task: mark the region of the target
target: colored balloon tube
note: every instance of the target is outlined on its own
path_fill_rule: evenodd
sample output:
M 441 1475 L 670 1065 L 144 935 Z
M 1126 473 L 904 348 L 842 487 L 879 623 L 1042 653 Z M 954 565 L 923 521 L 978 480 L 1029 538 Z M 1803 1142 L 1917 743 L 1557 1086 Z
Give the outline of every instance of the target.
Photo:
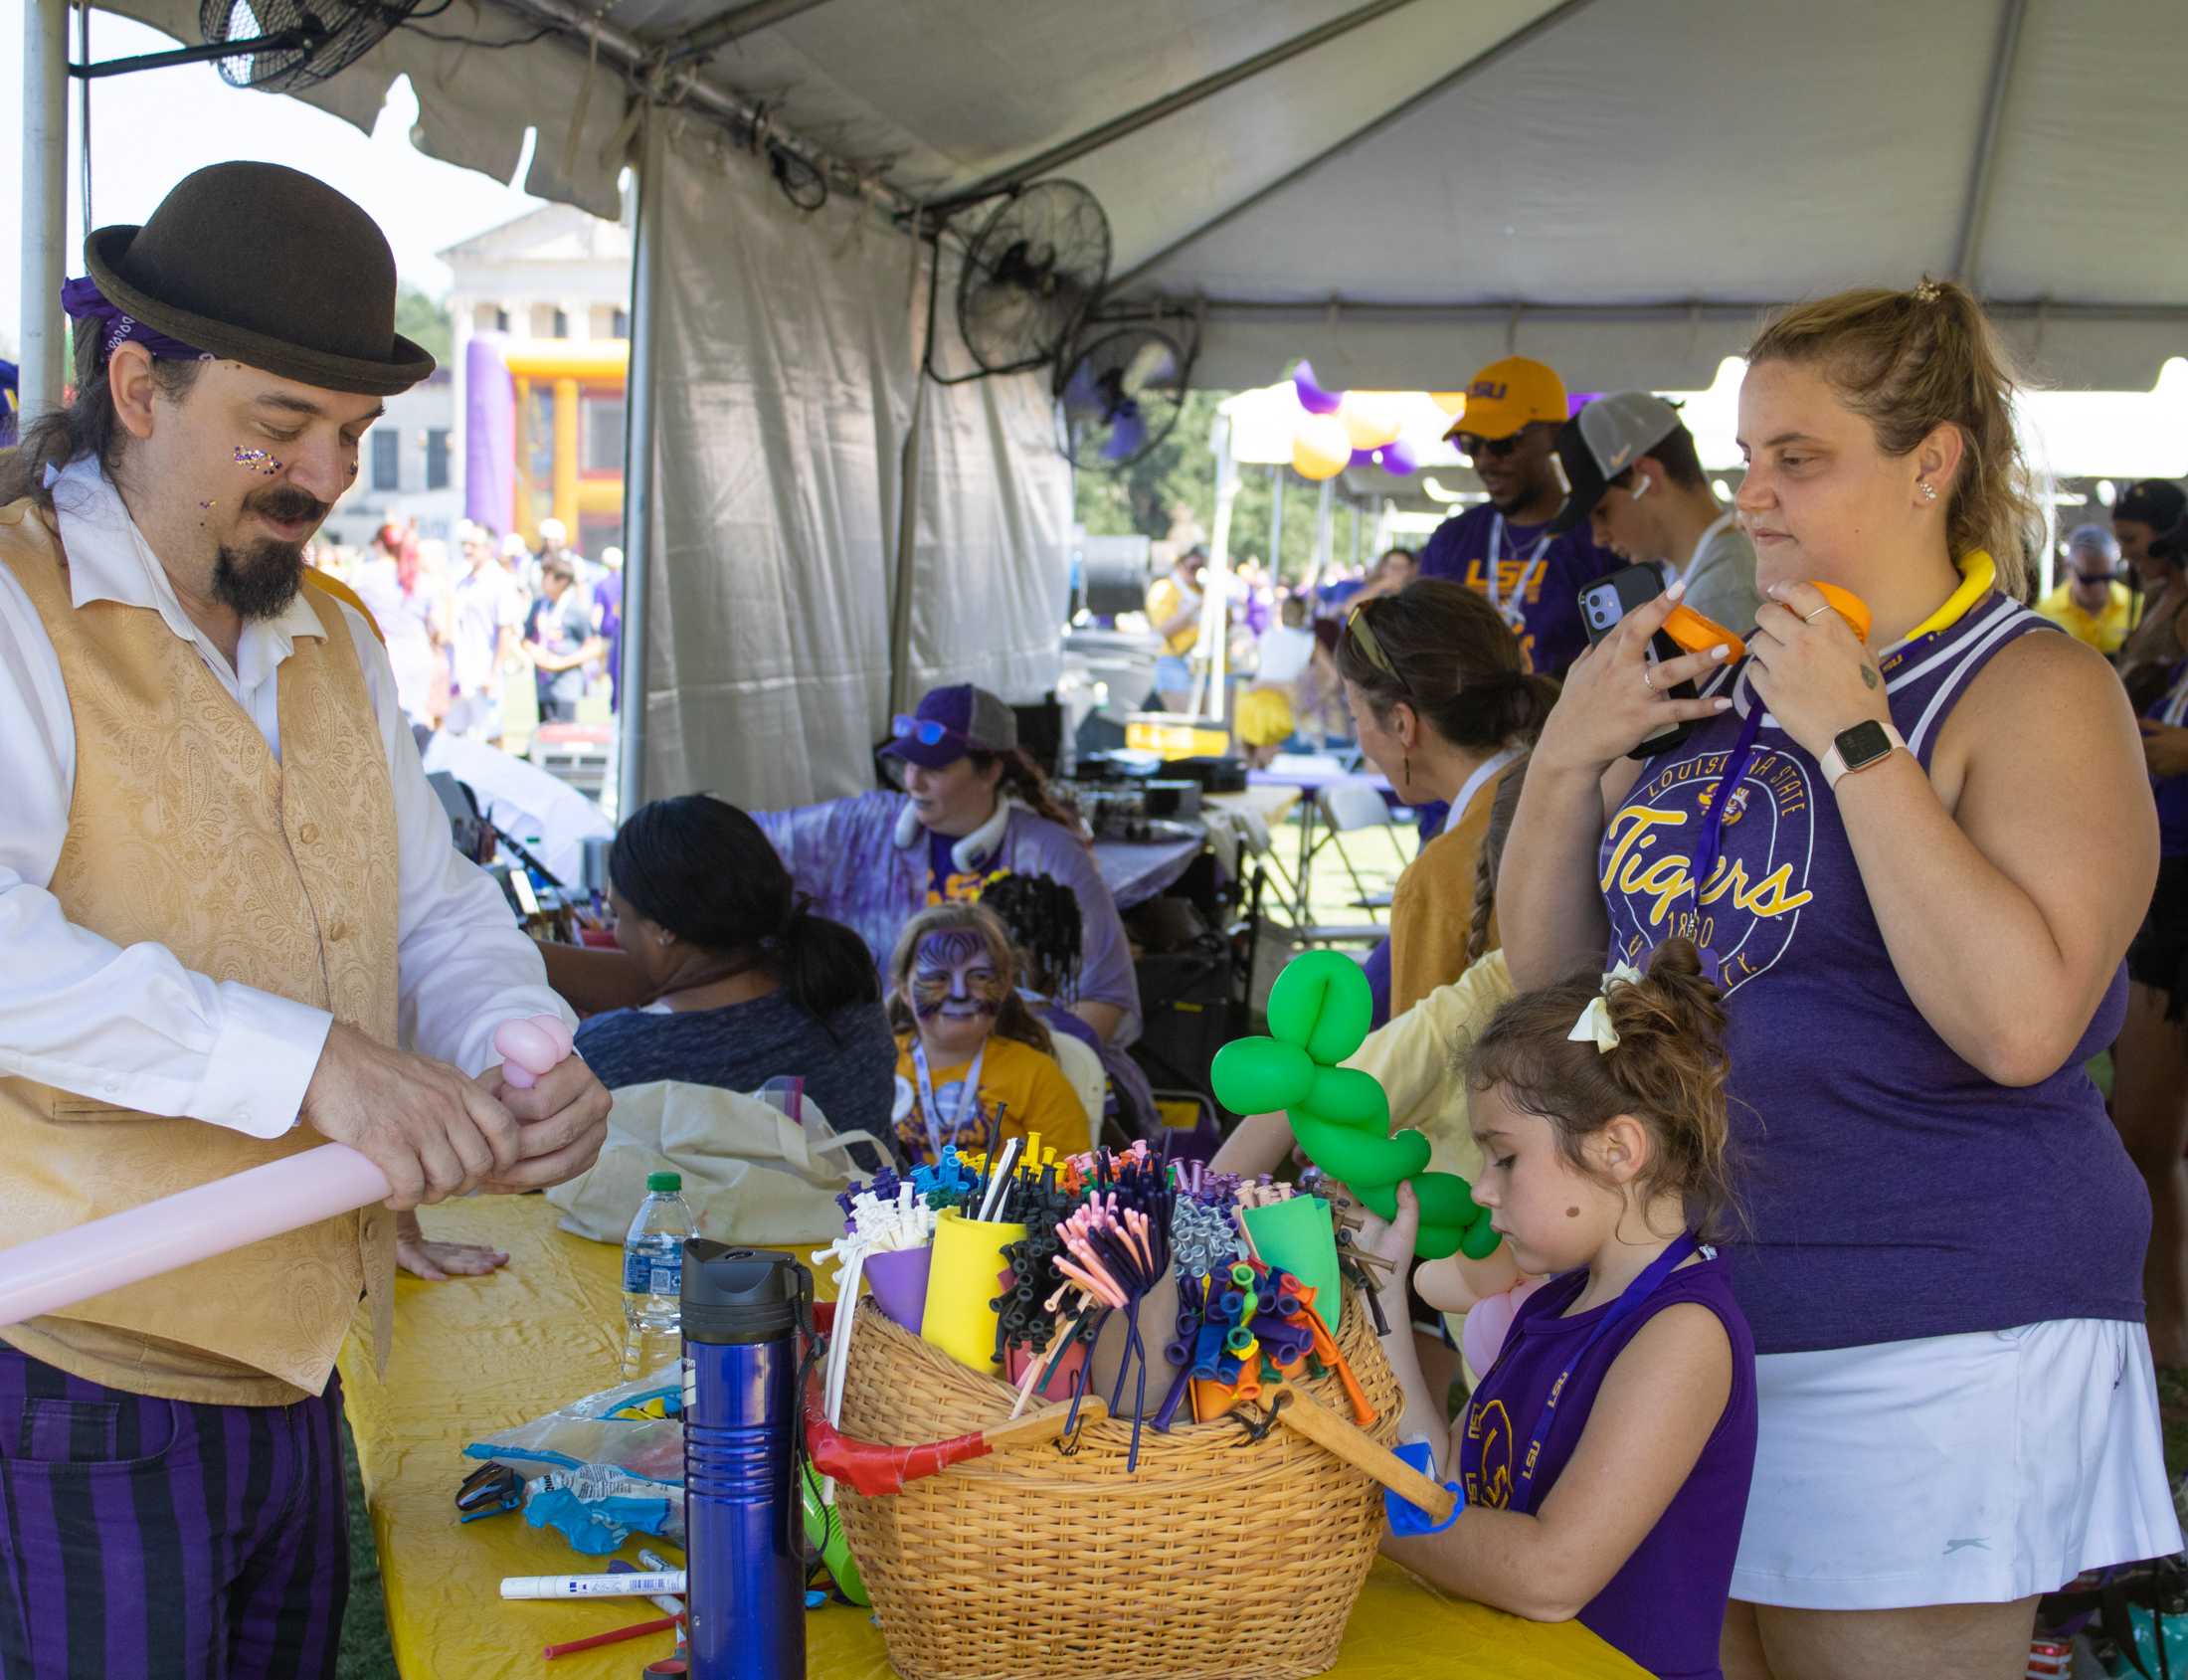
M 958 1209 L 948 1209 L 938 1218 L 920 1331 L 921 1337 L 976 1373 L 995 1376 L 998 1314 L 994 1304 L 1004 1245 L 1023 1240 L 1027 1233 L 1024 1223 L 969 1219 Z
M 231 1250 L 368 1206 L 392 1194 L 386 1176 L 363 1155 L 344 1145 L 330 1143 L 0 1251 L 0 1326 L 18 1324 Z M 509 1072 L 545 1073 L 553 1062 L 522 1069 L 522 1058 L 554 1040 L 543 1025 L 552 1020 L 567 1053 L 568 1031 L 557 1018 L 544 1018 L 502 1024 L 495 1040 Z M 519 1033 L 511 1043 L 511 1027 L 534 1028 L 538 1038 Z

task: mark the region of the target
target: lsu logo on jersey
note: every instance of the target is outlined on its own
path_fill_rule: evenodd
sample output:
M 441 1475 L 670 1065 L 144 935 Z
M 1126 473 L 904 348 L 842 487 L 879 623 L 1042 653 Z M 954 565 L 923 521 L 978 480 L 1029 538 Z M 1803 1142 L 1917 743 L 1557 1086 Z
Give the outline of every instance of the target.
M 1463 1477 L 1468 1504 L 1499 1509 L 1509 1508 L 1514 1480 L 1514 1435 L 1510 1416 L 1501 1400 L 1492 1400 L 1469 1407 L 1466 1432 L 1470 1449 L 1464 1456 L 1468 1463 L 1479 1467 L 1467 1470 Z
M 1718 956 L 1727 993 L 1770 968 L 1786 953 L 1797 927 L 1799 911 L 1815 899 L 1808 880 L 1813 844 L 1813 818 L 1807 772 L 1786 754 L 1757 753 L 1727 798 L 1720 855 L 1705 881 L 1695 880 L 1696 856 L 1729 757 L 1720 749 L 1664 766 L 1634 790 L 1609 824 L 1601 850 L 1599 879 L 1618 948 L 1632 962 L 1668 938 L 1688 938 Z

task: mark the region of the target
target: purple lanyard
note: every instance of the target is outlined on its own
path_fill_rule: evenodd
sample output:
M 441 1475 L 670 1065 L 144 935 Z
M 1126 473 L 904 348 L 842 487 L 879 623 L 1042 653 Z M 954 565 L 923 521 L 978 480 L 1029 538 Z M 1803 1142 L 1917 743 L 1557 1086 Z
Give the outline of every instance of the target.
M 1752 757 L 1765 709 L 1759 695 L 1750 694 L 1750 707 L 1712 794 L 1709 810 L 1704 817 L 1696 850 L 1692 879 L 1698 923 L 1703 904 L 1703 892 L 1721 857 L 1728 809 Z
M 1586 1356 L 1610 1331 L 1636 1313 L 1678 1267 L 1702 1248 L 1697 1235 L 1686 1231 L 1633 1280 L 1607 1309 L 1550 1387 L 1515 1474 L 1508 1510 L 1524 1513 L 1531 1509 L 1533 1483 L 1555 1421 L 1558 1402 L 1565 1386 Z M 1469 1429 L 1465 1452 L 1468 1483 L 1480 1485 L 1479 1445 Z M 1509 1350 L 1516 1340 L 1509 1335 L 1504 1347 Z

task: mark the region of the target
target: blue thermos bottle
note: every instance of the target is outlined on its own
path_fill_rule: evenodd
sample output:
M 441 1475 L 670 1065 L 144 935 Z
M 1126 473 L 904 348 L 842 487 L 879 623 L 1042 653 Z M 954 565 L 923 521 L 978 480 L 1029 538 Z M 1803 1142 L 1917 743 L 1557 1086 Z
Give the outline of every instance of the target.
M 789 1255 L 693 1238 L 684 1243 L 680 1321 L 685 1361 L 684 1416 L 689 1671 L 694 1680 L 800 1680 L 806 1674 L 804 1534 L 796 1477 L 801 1410 L 798 1389 L 802 1337 L 811 1333 L 812 1274 Z

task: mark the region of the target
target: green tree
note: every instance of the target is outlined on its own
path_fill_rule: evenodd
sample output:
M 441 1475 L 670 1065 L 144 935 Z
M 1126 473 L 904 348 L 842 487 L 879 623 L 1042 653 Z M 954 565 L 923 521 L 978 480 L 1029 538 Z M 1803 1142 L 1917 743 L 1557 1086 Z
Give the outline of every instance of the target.
M 446 366 L 453 353 L 453 321 L 445 302 L 436 299 L 416 285 L 405 282 L 399 288 L 396 310 L 396 331 L 420 345 Z

